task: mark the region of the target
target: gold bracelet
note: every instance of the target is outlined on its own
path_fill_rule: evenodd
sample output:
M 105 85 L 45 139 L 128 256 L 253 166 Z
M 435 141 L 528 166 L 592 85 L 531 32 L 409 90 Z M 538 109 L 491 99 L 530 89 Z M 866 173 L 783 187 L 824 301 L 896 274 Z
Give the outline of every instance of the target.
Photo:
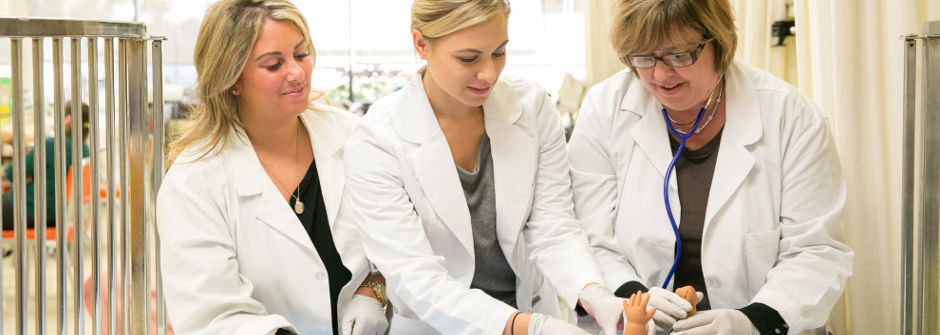
M 368 287 L 372 289 L 375 295 L 377 300 L 384 306 L 388 303 L 388 299 L 385 292 L 385 284 L 375 280 L 364 280 L 360 285 L 360 287 Z

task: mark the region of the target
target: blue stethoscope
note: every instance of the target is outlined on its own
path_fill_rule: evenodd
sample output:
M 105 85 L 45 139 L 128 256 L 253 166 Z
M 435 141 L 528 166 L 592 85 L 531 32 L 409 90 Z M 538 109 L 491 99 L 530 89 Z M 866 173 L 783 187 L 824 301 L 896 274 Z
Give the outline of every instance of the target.
M 707 108 L 711 103 L 714 94 L 718 87 L 721 83 L 723 76 L 720 76 L 715 90 L 713 90 L 705 104 L 700 110 L 691 129 L 688 133 L 684 133 L 673 127 L 671 120 L 664 106 L 661 110 L 668 131 L 680 140 L 680 144 L 667 168 L 664 179 L 663 186 L 663 193 L 666 212 L 675 236 L 677 246 L 674 261 L 662 286 L 663 289 L 666 289 L 674 274 L 682 251 L 682 247 L 680 235 L 677 224 L 672 213 L 669 198 L 669 181 L 673 170 L 678 159 L 684 150 L 686 142 L 689 138 L 696 134 L 700 123 L 706 112 Z

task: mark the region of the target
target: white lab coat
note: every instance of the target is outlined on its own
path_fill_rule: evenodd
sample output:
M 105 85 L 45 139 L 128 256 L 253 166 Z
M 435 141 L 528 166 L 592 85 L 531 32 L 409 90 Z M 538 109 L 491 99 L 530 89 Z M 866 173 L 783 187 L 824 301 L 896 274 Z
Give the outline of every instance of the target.
M 425 94 L 419 71 L 402 89 L 376 102 L 351 136 L 345 151 L 348 183 L 347 202 L 361 226 L 366 253 L 385 277 L 390 298 L 397 311 L 390 323 L 390 334 L 500 334 L 514 309 L 479 290 L 470 288 L 475 266 L 471 218 L 450 150 Z M 498 243 L 517 277 L 517 305 L 522 312 L 538 312 L 568 318 L 580 292 L 586 284 L 603 280 L 583 232 L 574 220 L 564 136 L 559 117 L 544 91 L 536 84 L 501 77 L 484 105 L 485 129 L 490 138 L 494 168 Z M 547 285 L 539 271 L 536 264 L 551 285 Z M 568 304 L 559 307 L 558 297 Z
M 841 242 L 843 235 L 840 216 L 847 192 L 827 122 L 813 103 L 794 88 L 771 75 L 735 61 L 726 73 L 726 118 L 705 216 L 701 255 L 702 268 L 712 309 L 739 308 L 758 301 L 776 309 L 793 332 L 822 326 L 852 272 L 853 251 Z M 672 153 L 660 105 L 628 69 L 591 88 L 582 105 L 580 116 L 569 146 L 576 213 L 589 236 L 609 287 L 618 287 L 628 281 L 638 281 L 647 286 L 661 286 L 674 260 L 675 237 L 665 212 L 662 183 Z M 674 217 L 679 219 L 681 211 L 674 174 L 670 182 L 669 195 Z
M 279 328 L 287 328 L 302 334 L 332 334 L 328 274 L 304 227 L 264 170 L 242 129 L 233 130 L 221 151 L 198 158 L 199 153 L 189 150 L 180 155 L 165 176 L 157 200 L 157 225 L 161 242 L 163 284 L 170 320 L 177 334 L 271 334 Z M 352 278 L 342 289 L 338 299 L 338 318 L 368 272 L 368 263 L 361 248 L 356 224 L 337 221 L 345 181 L 343 163 L 336 155 L 356 121 L 349 113 L 319 105 L 316 111 L 306 111 L 300 115 L 310 136 L 324 202 L 336 247 Z

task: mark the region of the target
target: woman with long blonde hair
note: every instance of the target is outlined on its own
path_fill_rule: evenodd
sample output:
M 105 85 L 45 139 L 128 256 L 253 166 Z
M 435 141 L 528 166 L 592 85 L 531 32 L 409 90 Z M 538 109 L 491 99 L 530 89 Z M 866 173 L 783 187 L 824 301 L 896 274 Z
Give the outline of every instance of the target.
M 307 23 L 296 7 L 286 0 L 223 0 L 209 7 L 199 32 L 194 57 L 198 78 L 197 94 L 201 102 L 193 108 L 193 125 L 171 146 L 168 169 L 157 200 L 157 225 L 161 241 L 163 281 L 170 320 L 178 334 L 273 334 L 277 333 L 328 334 L 383 334 L 387 325 L 383 311 L 384 296 L 381 276 L 369 275 L 369 267 L 359 243 L 359 235 L 354 225 L 336 220 L 338 213 L 344 210 L 340 201 L 344 188 L 344 167 L 336 156 L 355 120 L 346 112 L 311 103 L 310 75 L 314 64 L 314 48 L 308 33 Z

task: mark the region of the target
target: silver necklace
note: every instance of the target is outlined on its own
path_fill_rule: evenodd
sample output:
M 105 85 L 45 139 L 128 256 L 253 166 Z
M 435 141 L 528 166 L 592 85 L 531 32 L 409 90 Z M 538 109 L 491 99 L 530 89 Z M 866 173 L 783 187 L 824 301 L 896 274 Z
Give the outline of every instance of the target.
M 682 126 L 688 125 L 692 124 L 696 122 L 696 118 L 688 122 L 682 123 L 678 122 L 671 118 L 671 116 L 667 112 L 666 115 L 670 122 L 675 125 Z M 716 89 L 712 91 L 709 95 L 707 100 L 705 106 L 706 107 L 710 104 L 716 92 L 717 88 Z M 723 79 L 723 75 L 719 77 L 718 84 L 720 84 L 722 79 Z M 682 133 L 680 129 L 680 133 Z
M 682 126 L 690 125 L 694 123 L 695 121 L 695 119 L 692 120 L 688 122 L 682 123 L 676 121 L 669 116 L 667 112 L 667 117 L 668 117 L 670 122 L 675 125 Z
M 702 125 L 695 129 L 696 134 L 700 133 L 713 119 L 716 112 L 722 100 L 723 92 L 723 84 L 722 86 L 723 75 L 719 80 L 717 89 L 718 95 L 716 102 L 711 112 L 708 117 Z M 678 123 L 669 116 L 670 122 L 679 125 L 687 125 L 691 123 L 686 123 L 682 124 Z M 677 128 L 676 127 L 676 132 L 684 135 L 690 133 Z M 706 109 L 712 99 L 711 95 L 705 105 Z M 668 118 L 668 112 L 667 115 Z
M 299 198 L 299 186 L 290 194 L 292 199 L 294 200 L 294 204 L 293 208 L 296 214 L 300 215 L 304 212 L 305 206 Z M 295 135 L 295 165 L 297 166 L 298 176 L 300 171 L 299 156 L 299 128 L 297 128 Z M 278 179 L 274 173 L 259 159 L 263 168 L 273 177 L 273 179 L 279 188 L 285 189 L 289 190 L 289 188 L 285 187 Z

